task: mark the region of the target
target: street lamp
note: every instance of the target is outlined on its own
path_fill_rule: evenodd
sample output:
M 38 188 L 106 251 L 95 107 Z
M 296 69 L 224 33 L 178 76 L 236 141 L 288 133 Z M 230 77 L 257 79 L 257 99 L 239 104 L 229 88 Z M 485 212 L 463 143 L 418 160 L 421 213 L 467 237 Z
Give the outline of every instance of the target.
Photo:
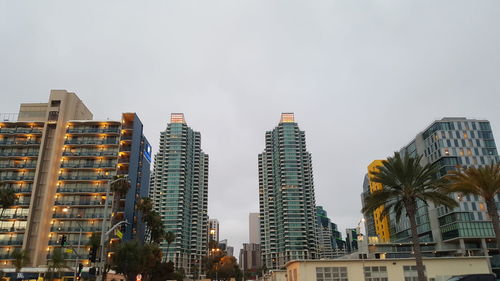
M 105 239 L 107 226 L 110 221 L 111 223 L 111 219 L 110 218 L 108 223 L 108 219 L 108 200 L 110 196 L 110 193 L 111 185 L 116 182 L 124 180 L 128 181 L 129 180 L 128 175 L 123 176 L 125 177 L 121 177 L 114 180 L 108 182 L 106 189 L 106 196 L 104 206 L 103 220 L 102 224 L 100 244 L 101 251 L 100 253 L 99 268 L 98 266 L 99 270 L 96 280 L 98 281 L 102 281 L 103 275 L 104 263 Z M 115 228 L 115 227 L 124 222 L 120 222 L 114 226 L 111 230 Z

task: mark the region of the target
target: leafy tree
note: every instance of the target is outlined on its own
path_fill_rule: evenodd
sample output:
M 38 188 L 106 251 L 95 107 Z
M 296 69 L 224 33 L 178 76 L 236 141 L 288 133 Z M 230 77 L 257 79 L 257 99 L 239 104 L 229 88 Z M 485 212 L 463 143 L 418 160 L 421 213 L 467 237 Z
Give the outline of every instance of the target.
M 166 243 L 167 241 L 167 249 L 166 254 L 168 260 L 168 258 L 170 245 L 175 241 L 175 234 L 172 232 L 168 231 L 164 236 L 165 240 Z
M 150 279 L 153 271 L 161 262 L 161 251 L 156 244 L 142 244 L 134 240 L 133 241 L 129 241 L 118 244 L 114 250 L 114 253 L 111 257 L 111 269 L 115 270 L 118 273 L 123 274 L 128 281 L 134 281 L 136 277 L 139 273 L 143 275 L 145 280 Z
M 222 251 L 216 252 L 205 260 L 205 265 L 207 268 L 207 277 L 213 279 L 217 278 L 223 280 L 228 280 L 232 278 L 240 279 L 242 277 L 242 273 L 236 261 L 236 258 L 232 256 L 228 256 Z
M 64 253 L 62 248 L 55 248 L 52 255 L 52 259 L 48 262 L 48 269 L 47 273 L 48 277 L 49 280 L 53 280 L 55 278 L 61 278 L 60 274 L 62 269 L 72 269 L 66 263 L 66 254 Z
M 101 234 L 97 232 L 93 232 L 86 245 L 92 248 L 99 248 L 100 244 L 100 238 Z
M 13 260 L 12 262 L 16 270 L 16 272 L 20 272 L 21 269 L 27 265 L 30 261 L 29 254 L 27 250 L 16 249 L 12 252 L 11 257 Z
M 13 206 L 14 205 L 16 200 L 17 200 L 17 196 L 15 195 L 15 191 L 14 189 L 10 187 L 4 188 L 2 183 L 0 183 L 0 206 L 2 209 L 0 213 L 0 217 L 2 217 L 5 210 Z
M 381 206 L 385 207 L 380 217 L 381 219 L 387 216 L 390 211 L 394 211 L 396 216 L 396 220 L 400 220 L 402 214 L 405 212 L 410 224 L 411 232 L 411 239 L 413 244 L 418 276 L 419 281 L 426 281 L 417 229 L 416 215 L 419 202 L 426 204 L 430 202 L 450 207 L 458 206 L 456 202 L 445 194 L 443 187 L 443 180 L 437 177 L 438 173 L 438 167 L 434 164 L 428 164 L 423 167 L 420 163 L 422 156 L 414 158 L 407 154 L 403 156 L 396 152 L 393 156 L 382 161 L 382 165 L 378 167 L 378 171 L 371 172 L 370 180 L 382 184 L 384 188 L 373 192 L 364 198 L 365 207 L 361 211 L 366 215 L 370 214 Z
M 491 219 L 496 238 L 496 246 L 499 251 L 500 249 L 500 225 L 497 205 L 496 204 L 495 198 L 500 192 L 500 163 L 475 168 L 472 166 L 464 170 L 452 171 L 447 175 L 445 177 L 448 182 L 448 192 L 454 192 L 461 193 L 465 195 L 471 194 L 481 196 L 485 201 L 488 213 Z

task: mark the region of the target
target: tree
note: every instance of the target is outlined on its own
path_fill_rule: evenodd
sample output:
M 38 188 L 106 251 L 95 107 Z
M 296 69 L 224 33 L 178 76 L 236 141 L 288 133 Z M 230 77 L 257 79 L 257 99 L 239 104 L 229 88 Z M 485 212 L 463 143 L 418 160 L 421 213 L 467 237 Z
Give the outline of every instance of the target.
M 167 245 L 166 258 L 168 259 L 170 245 L 175 241 L 175 234 L 173 232 L 169 231 L 164 235 L 165 241 L 166 243 L 167 241 Z
M 128 191 L 130 188 L 130 182 L 128 178 L 123 176 L 114 176 L 112 182 L 111 180 L 111 184 L 110 188 L 113 193 L 115 200 L 117 200 L 126 196 Z
M 152 199 L 147 197 L 143 197 L 138 203 L 137 206 L 137 210 L 143 213 L 143 219 L 144 221 L 144 216 L 150 213 L 153 209 L 153 204 Z
M 144 218 L 144 220 L 150 232 L 151 241 L 154 243 L 160 243 L 163 239 L 165 235 L 165 232 L 163 223 L 159 214 L 154 211 L 150 211 Z
M 0 217 L 2 217 L 5 210 L 9 208 L 14 205 L 16 200 L 17 200 L 17 196 L 15 195 L 15 191 L 13 188 L 9 187 L 5 188 L 1 182 L 0 184 L 0 206 L 2 209 L 0 213 Z
M 111 269 L 115 270 L 118 273 L 123 274 L 128 281 L 134 281 L 136 277 L 139 273 L 143 275 L 145 280 L 150 279 L 153 271 L 161 262 L 161 251 L 157 245 L 153 244 L 142 244 L 135 240 L 119 243 L 114 250 L 114 253 L 111 257 Z
M 498 211 L 496 204 L 495 198 L 500 192 L 500 163 L 475 168 L 472 166 L 466 169 L 460 169 L 455 171 L 451 171 L 444 178 L 449 182 L 447 188 L 450 193 L 453 192 L 461 193 L 465 195 L 471 194 L 481 196 L 485 201 L 488 213 L 491 219 L 496 238 L 496 247 L 500 252 L 500 225 Z
M 422 166 L 420 163 L 422 156 L 416 157 L 411 157 L 407 154 L 403 156 L 396 152 L 393 156 L 382 161 L 382 165 L 378 167 L 378 171 L 371 172 L 370 176 L 370 180 L 382 184 L 382 189 L 373 192 L 364 198 L 365 207 L 361 211 L 367 216 L 380 207 L 384 205 L 384 210 L 381 214 L 380 219 L 384 219 L 392 210 L 395 214 L 396 220 L 399 221 L 404 211 L 410 223 L 411 233 L 411 239 L 413 244 L 419 281 L 426 281 L 417 229 L 416 215 L 419 202 L 426 204 L 429 202 L 439 205 L 440 204 L 449 207 L 457 206 L 456 201 L 446 195 L 443 188 L 443 179 L 438 177 L 438 168 L 435 163 Z
M 16 249 L 12 252 L 11 256 L 13 260 L 12 262 L 15 268 L 16 268 L 16 272 L 20 272 L 21 268 L 27 266 L 30 261 L 29 254 L 27 250 Z
M 49 280 L 53 280 L 55 278 L 60 278 L 60 273 L 62 269 L 71 269 L 66 263 L 66 254 L 64 253 L 62 248 L 54 248 L 51 260 L 48 263 L 48 269 L 47 273 L 49 277 L 48 278 Z
M 86 245 L 92 248 L 99 248 L 100 246 L 100 233 L 98 232 L 93 232 Z

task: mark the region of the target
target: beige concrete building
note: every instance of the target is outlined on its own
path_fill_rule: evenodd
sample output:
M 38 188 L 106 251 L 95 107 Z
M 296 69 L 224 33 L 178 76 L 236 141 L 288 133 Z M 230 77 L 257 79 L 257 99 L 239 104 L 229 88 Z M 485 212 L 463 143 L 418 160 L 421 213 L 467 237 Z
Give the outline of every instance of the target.
M 412 281 L 417 280 L 417 275 L 414 258 L 407 259 L 371 259 L 367 260 L 355 259 L 313 260 L 305 260 L 291 261 L 286 264 L 286 279 L 283 279 L 283 272 L 273 272 L 264 280 L 308 281 Z M 452 276 L 457 275 L 479 273 L 491 273 L 488 257 L 441 257 L 439 258 L 424 258 L 424 264 L 427 276 L 429 281 L 445 281 Z
M 123 235 L 123 239 L 140 238 L 144 231 L 134 214 L 136 198 L 147 196 L 149 187 L 149 159 L 146 159 L 149 144 L 142 134 L 142 125 L 134 113 L 125 113 L 116 121 L 106 121 L 93 120 L 93 115 L 76 94 L 61 90 L 52 90 L 47 103 L 22 103 L 17 118 L 8 120 L 4 117 L 0 123 L 0 184 L 5 188 L 11 188 L 15 192 L 17 199 L 13 206 L 1 210 L 0 221 L 0 268 L 12 268 L 12 252 L 18 249 L 25 249 L 30 255 L 29 268 L 46 266 L 56 248 L 72 249 L 72 253 L 67 255 L 72 266 L 79 262 L 89 267 L 87 241 L 93 232 L 100 232 L 112 223 L 126 219 L 131 223 Z M 105 205 L 110 205 L 112 200 L 106 199 L 108 185 L 115 175 L 128 176 L 131 186 L 125 198 L 114 197 L 113 192 L 109 193 L 109 198 L 114 199 L 113 213 L 104 213 Z

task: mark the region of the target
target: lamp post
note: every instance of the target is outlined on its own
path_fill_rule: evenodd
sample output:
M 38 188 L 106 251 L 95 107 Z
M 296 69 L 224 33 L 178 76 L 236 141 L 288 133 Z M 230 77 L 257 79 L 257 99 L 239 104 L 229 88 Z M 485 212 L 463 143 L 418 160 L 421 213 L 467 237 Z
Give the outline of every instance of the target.
M 129 180 L 127 175 L 123 176 L 125 177 L 121 177 L 114 180 L 108 182 L 106 189 L 106 194 L 104 206 L 103 220 L 102 224 L 100 244 L 101 251 L 100 252 L 100 257 L 98 269 L 99 269 L 97 274 L 96 281 L 102 281 L 103 276 L 104 264 L 105 241 L 106 231 L 108 225 L 108 221 L 111 222 L 111 219 L 108 219 L 108 201 L 110 196 L 111 186 L 113 183 L 124 180 L 128 181 Z M 121 223 L 118 223 L 116 226 Z

